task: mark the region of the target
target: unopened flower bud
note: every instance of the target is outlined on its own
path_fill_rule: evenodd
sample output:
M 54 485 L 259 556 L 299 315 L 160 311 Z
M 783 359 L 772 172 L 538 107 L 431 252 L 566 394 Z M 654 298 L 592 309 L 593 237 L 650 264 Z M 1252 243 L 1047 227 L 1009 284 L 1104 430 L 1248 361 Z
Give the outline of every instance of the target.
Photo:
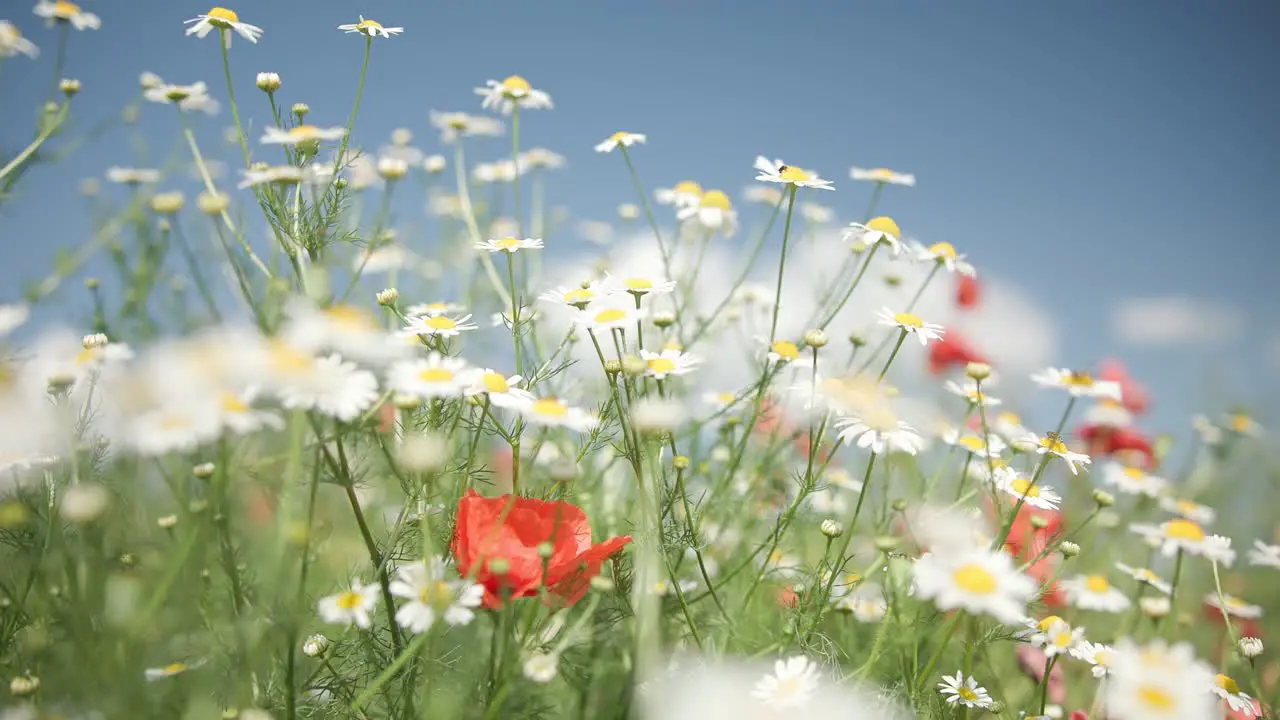
M 446 159 L 440 155 L 432 155 L 425 158 L 423 162 L 424 169 L 430 174 L 437 174 L 441 173 L 446 169 L 447 163 Z
M 536 549 L 539 556 L 544 559 L 550 558 L 553 554 L 555 549 L 553 544 L 549 542 L 543 542 L 538 545 Z
M 989 364 L 980 362 L 970 362 L 966 365 L 965 374 L 966 376 L 976 381 L 980 381 L 988 379 L 992 373 L 992 368 Z
M 622 369 L 627 375 L 638 376 L 645 374 L 648 369 L 648 365 L 646 361 L 636 356 L 628 355 L 622 360 Z
M 35 693 L 40 688 L 40 681 L 38 677 L 32 676 L 19 676 L 12 679 L 9 686 L 11 694 L 17 697 L 24 697 Z
M 197 197 L 197 206 L 202 213 L 209 215 L 218 215 L 225 211 L 229 206 L 229 198 L 225 195 L 218 193 L 201 192 Z
M 999 700 L 992 699 L 987 707 L 988 712 L 994 715 L 998 715 L 1004 712 L 1006 708 L 1006 704 Z
M 673 325 L 675 321 L 675 315 L 671 313 L 662 312 L 664 313 L 655 313 L 652 318 L 653 324 L 660 329 L 664 329 Z
M 328 638 L 322 634 L 314 634 L 306 639 L 302 646 L 303 653 L 308 657 L 315 658 L 323 657 L 328 651 L 330 646 L 330 642 Z
M 1099 507 L 1104 508 L 1113 506 L 1116 500 L 1115 496 L 1109 492 L 1099 489 L 1095 489 L 1092 493 L 1092 497 L 1094 501 Z
M 1058 549 L 1064 558 L 1069 558 L 1074 557 L 1080 554 L 1081 550 L 1080 546 L 1077 543 L 1069 541 L 1064 541 L 1059 544 Z
M 212 462 L 206 462 L 194 466 L 192 469 L 193 476 L 200 479 L 206 479 L 212 477 L 216 469 L 216 465 Z
M 1044 516 L 1036 514 L 1031 516 L 1030 521 L 1032 527 L 1038 530 L 1042 530 L 1048 527 L 1049 520 Z
M 56 396 L 67 392 L 75 383 L 76 379 L 74 375 L 68 372 L 56 372 L 47 378 L 47 391 L 51 394 Z
M 399 293 L 397 288 L 386 288 L 376 294 L 376 302 L 380 305 L 386 307 L 394 306 L 399 299 Z
M 1263 641 L 1256 637 L 1247 636 L 1239 638 L 1238 649 L 1241 655 L 1245 658 L 1251 660 L 1260 656 L 1264 651 Z
M 826 519 L 821 522 L 820 527 L 820 532 L 825 536 L 832 539 L 840 537 L 844 533 L 842 526 L 834 520 Z
M 806 345 L 813 348 L 820 348 L 828 344 L 828 336 L 822 329 L 812 329 L 805 332 L 803 336 L 803 340 Z
M 489 572 L 496 575 L 504 575 L 510 571 L 510 562 L 505 558 L 498 557 L 491 560 L 487 563 Z
M 849 335 L 848 340 L 855 348 L 861 348 L 867 344 L 866 338 L 859 334 L 855 333 Z
M 309 105 L 300 102 L 292 105 L 291 112 L 300 119 L 304 118 L 310 111 Z
M 622 366 L 620 362 L 616 360 L 606 360 L 604 364 L 605 372 L 611 375 L 616 375 L 622 371 Z
M 677 470 L 685 470 L 689 468 L 691 464 L 691 460 L 688 456 L 678 455 L 673 458 L 672 463 L 673 468 Z
M 640 210 L 635 204 L 625 203 L 618 206 L 618 215 L 625 220 L 634 220 L 638 218 Z
M 279 89 L 281 85 L 281 80 L 279 74 L 272 72 L 263 72 L 256 75 L 256 86 L 261 90 L 268 93 L 273 93 Z
M 159 528 L 167 530 L 173 528 L 178 523 L 178 519 L 177 515 L 168 515 L 157 518 L 156 523 Z
M 162 215 L 172 215 L 181 211 L 185 203 L 185 197 L 182 192 L 178 191 L 158 193 L 151 198 L 150 202 L 150 206 L 153 212 Z
M 902 280 L 900 276 L 890 274 L 883 277 L 883 280 L 888 287 L 892 288 L 897 287 L 901 284 Z
M 104 333 L 92 333 L 82 337 L 82 346 L 85 350 L 104 347 L 109 343 L 109 338 Z
M 899 513 L 903 512 L 907 509 L 908 505 L 907 501 L 903 498 L 900 498 L 893 500 L 891 506 L 894 511 Z
M 874 545 L 879 552 L 886 553 L 890 552 L 898 547 L 899 541 L 896 537 L 888 535 L 877 536 L 874 540 Z
M 81 90 L 81 83 L 79 80 L 71 79 L 62 79 L 59 84 L 59 90 L 68 97 L 74 96 L 76 94 Z
M 385 157 L 378 160 L 376 168 L 379 175 L 385 180 L 394 182 L 403 178 L 407 175 L 409 168 L 408 163 L 401 158 Z

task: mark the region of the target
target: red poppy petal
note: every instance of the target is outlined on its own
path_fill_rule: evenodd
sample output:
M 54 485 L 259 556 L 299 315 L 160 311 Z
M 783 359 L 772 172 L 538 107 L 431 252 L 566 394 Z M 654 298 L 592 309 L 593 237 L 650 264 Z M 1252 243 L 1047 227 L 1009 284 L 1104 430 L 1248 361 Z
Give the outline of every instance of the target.
M 601 566 L 606 560 L 632 541 L 632 536 L 621 536 L 612 538 L 591 547 L 580 556 L 566 563 L 549 569 L 549 584 L 552 592 L 561 598 L 565 606 L 574 604 L 586 593 L 592 578 L 599 574 Z

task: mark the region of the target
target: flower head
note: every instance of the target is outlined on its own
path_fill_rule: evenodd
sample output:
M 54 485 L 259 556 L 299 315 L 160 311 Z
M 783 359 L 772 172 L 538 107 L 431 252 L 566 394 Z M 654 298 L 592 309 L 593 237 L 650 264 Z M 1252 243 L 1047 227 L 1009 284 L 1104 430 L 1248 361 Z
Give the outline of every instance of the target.
M 637 143 L 642 144 L 646 142 L 647 136 L 643 134 L 620 131 L 614 133 L 603 141 L 594 146 L 595 152 L 610 152 L 620 146 L 628 148 Z
M 943 695 L 949 705 L 959 705 L 972 708 L 985 708 L 991 706 L 992 700 L 987 690 L 979 685 L 973 676 L 965 677 L 961 671 L 957 671 L 954 677 L 944 675 L 942 682 L 938 683 L 939 692 Z
M 880 325 L 898 328 L 904 335 L 909 334 L 915 335 L 923 347 L 933 340 L 941 340 L 945 331 L 942 326 L 926 322 L 917 315 L 904 312 L 896 313 L 888 308 L 882 308 L 878 315 Z
M 586 433 L 598 424 L 598 417 L 584 410 L 570 406 L 562 400 L 548 397 L 535 400 L 518 408 L 526 421 L 532 424 L 553 427 L 564 427 Z
M 446 570 L 440 562 L 427 563 L 420 561 L 398 568 L 396 580 L 390 583 L 389 590 L 392 595 L 407 600 L 397 611 L 395 617 L 397 624 L 410 632 L 419 633 L 427 632 L 439 618 L 449 625 L 467 625 L 475 618 L 474 609 L 481 605 L 484 595 L 484 587 L 464 579 L 446 579 Z
M 1095 574 L 1093 575 L 1079 575 L 1063 580 L 1061 585 L 1070 603 L 1082 609 L 1110 613 L 1118 613 L 1127 610 L 1132 604 L 1128 596 L 1109 582 L 1105 575 Z
M 784 164 L 781 160 L 771 161 L 762 156 L 757 156 L 754 166 L 758 173 L 756 180 L 800 187 L 835 190 L 830 181 L 824 180 L 815 173 L 801 168 Z
M 990 615 L 1007 624 L 1018 624 L 1025 615 L 1026 605 L 1036 593 L 1037 583 L 1026 575 L 1017 571 L 1010 556 L 1003 552 L 994 552 L 978 546 L 964 549 L 942 548 L 926 553 L 915 562 L 913 574 L 919 596 L 925 599 L 932 599 L 940 609 L 947 610 L 963 608 L 973 613 Z
M 482 108 L 498 108 L 504 114 L 511 114 L 517 106 L 523 109 L 551 109 L 553 105 L 550 96 L 546 92 L 533 88 L 525 78 L 514 74 L 500 82 L 495 80 L 488 80 L 485 88 L 476 88 L 475 92 L 483 97 Z
M 475 243 L 474 249 L 492 253 L 501 252 L 512 254 L 520 250 L 540 249 L 544 247 L 542 240 L 530 238 L 520 239 L 512 237 L 497 239 L 490 239 L 486 241 Z
M 1214 681 L 1214 675 L 1207 665 L 1197 660 L 1189 643 L 1170 646 L 1159 640 L 1141 648 L 1128 639 L 1117 644 L 1111 664 L 1111 673 L 1104 692 L 1108 715 L 1129 720 L 1210 720 L 1216 717 L 1213 696 L 1208 691 Z
M 1097 379 L 1087 372 L 1056 368 L 1048 368 L 1044 371 L 1032 375 L 1031 379 L 1041 386 L 1061 388 L 1065 390 L 1074 397 L 1082 397 L 1105 398 L 1120 400 L 1120 388 L 1119 383 Z
M 900 253 L 902 248 L 900 240 L 902 234 L 898 225 L 892 218 L 885 216 L 870 219 L 865 223 L 851 223 L 842 233 L 842 240 L 857 247 L 864 246 L 868 248 L 881 244 L 887 246 L 896 258 Z
M 646 375 L 661 380 L 673 375 L 677 376 L 686 374 L 692 371 L 700 361 L 698 358 L 678 350 L 670 349 L 664 349 L 659 354 L 646 350 L 640 350 L 640 356 L 647 366 Z
M 426 337 L 455 337 L 463 332 L 478 329 L 477 325 L 471 322 L 472 314 L 457 316 L 442 313 L 426 316 L 411 317 L 409 323 L 401 330 L 402 334 Z
M 751 694 L 755 698 L 763 701 L 771 708 L 782 709 L 803 707 L 819 686 L 819 670 L 817 665 L 801 654 L 784 660 L 776 661 L 773 673 L 766 675 L 757 682 Z
M 959 273 L 965 276 L 973 276 L 976 272 L 972 265 L 965 260 L 965 255 L 957 253 L 953 245 L 947 242 L 940 242 L 926 247 L 918 243 L 912 243 L 912 251 L 916 260 L 920 262 L 934 263 L 952 273 Z
M 100 19 L 97 15 L 83 11 L 78 4 L 65 0 L 39 0 L 32 11 L 38 16 L 47 19 L 51 22 L 57 22 L 68 23 L 78 30 L 99 29 L 101 25 Z
M 378 593 L 379 587 L 376 583 L 365 584 L 353 579 L 349 589 L 323 598 L 319 602 L 318 607 L 321 618 L 326 622 L 337 624 L 354 624 L 363 629 L 372 627 L 372 613 L 377 604 L 379 597 Z
M 915 174 L 901 173 L 885 168 L 866 169 L 853 166 L 850 171 L 850 177 L 854 180 L 873 182 L 879 184 L 891 184 L 912 187 L 916 184 Z
M 369 38 L 380 37 L 388 38 L 403 33 L 403 27 L 385 27 L 376 20 L 366 19 L 361 15 L 358 23 L 341 25 L 336 28 L 347 33 L 354 33 L 361 34 Z
M 29 40 L 23 37 L 17 26 L 6 20 L 0 20 L 0 58 L 12 57 L 18 54 L 24 54 L 31 58 L 37 57 L 39 53 L 38 47 Z
M 193 34 L 202 39 L 216 28 L 223 37 L 226 46 L 230 48 L 231 38 L 229 31 L 233 31 L 252 43 L 256 43 L 263 32 L 262 28 L 240 21 L 236 12 L 223 7 L 213 7 L 206 13 L 184 22 L 190 26 L 186 31 L 187 36 Z

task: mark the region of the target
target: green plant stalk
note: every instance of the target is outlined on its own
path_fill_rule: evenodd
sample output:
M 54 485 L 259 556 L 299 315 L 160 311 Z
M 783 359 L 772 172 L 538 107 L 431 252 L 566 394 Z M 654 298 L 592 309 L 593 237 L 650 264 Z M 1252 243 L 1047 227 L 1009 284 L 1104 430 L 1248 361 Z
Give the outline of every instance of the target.
M 774 304 L 772 310 L 771 325 L 769 339 L 771 345 L 776 339 L 776 333 L 778 321 L 787 252 L 795 199 L 798 188 L 796 184 L 790 184 L 782 245 L 779 260 Z

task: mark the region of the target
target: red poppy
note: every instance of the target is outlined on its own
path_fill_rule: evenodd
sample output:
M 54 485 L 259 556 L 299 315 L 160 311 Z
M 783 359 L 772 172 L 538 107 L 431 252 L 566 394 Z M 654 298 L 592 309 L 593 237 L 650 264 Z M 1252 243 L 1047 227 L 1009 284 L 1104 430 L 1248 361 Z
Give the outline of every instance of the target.
M 963 309 L 970 309 L 974 307 L 979 303 L 980 297 L 980 286 L 975 277 L 959 273 L 956 294 L 956 302 L 957 306 Z
M 930 372 L 934 374 L 941 374 L 954 367 L 963 367 L 972 362 L 988 362 L 985 357 L 972 348 L 962 336 L 952 328 L 948 328 L 943 338 L 929 344 L 928 359 Z
M 1089 720 L 1088 715 L 1085 711 L 1077 710 L 1071 713 L 1068 720 Z
M 1124 460 L 1131 460 L 1136 458 L 1137 462 L 1130 462 L 1127 464 L 1143 467 L 1149 470 L 1155 467 L 1155 457 L 1152 443 L 1139 431 L 1133 428 L 1122 428 L 1085 425 L 1077 431 L 1079 436 L 1089 447 L 1090 455 L 1099 456 L 1125 456 Z
M 775 589 L 775 600 L 778 606 L 785 608 L 798 608 L 800 599 L 799 594 L 795 591 L 794 586 L 783 586 Z
M 485 588 L 484 603 L 489 608 L 500 607 L 503 596 L 516 597 L 536 596 L 544 583 L 559 603 L 567 606 L 576 603 L 586 593 L 591 578 L 598 574 L 602 564 L 632 540 L 631 536 L 615 537 L 593 546 L 588 517 L 580 508 L 562 501 L 550 502 L 508 495 L 486 499 L 471 489 L 459 502 L 452 552 L 461 576 L 472 577 Z M 554 548 L 543 578 L 544 561 L 537 549 L 540 544 L 550 542 Z M 491 565 L 499 558 L 509 565 L 504 573 L 493 572 Z
M 1099 379 L 1119 383 L 1121 390 L 1121 402 L 1129 411 L 1135 414 L 1141 414 L 1145 412 L 1149 403 L 1149 394 L 1145 387 L 1136 382 L 1129 374 L 1123 363 L 1115 359 L 1108 359 L 1101 362 L 1098 375 Z

